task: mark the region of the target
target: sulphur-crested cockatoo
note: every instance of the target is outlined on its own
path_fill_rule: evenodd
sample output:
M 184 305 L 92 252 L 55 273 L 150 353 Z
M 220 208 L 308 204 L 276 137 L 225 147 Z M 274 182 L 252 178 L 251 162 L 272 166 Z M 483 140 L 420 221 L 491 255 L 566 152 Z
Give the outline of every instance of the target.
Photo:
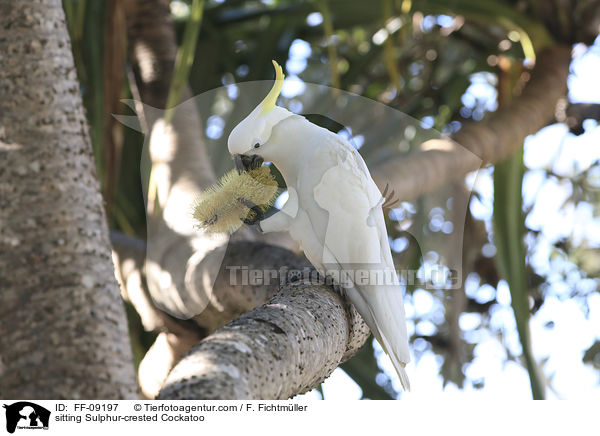
M 410 359 L 402 292 L 392 259 L 382 208 L 383 198 L 359 153 L 343 138 L 310 122 L 305 118 L 276 105 L 276 101 L 282 88 L 284 77 L 281 67 L 274 61 L 276 80 L 272 89 L 262 102 L 242 121 L 233 129 L 228 139 L 228 148 L 239 170 L 254 168 L 264 161 L 272 162 L 283 175 L 290 195 L 281 210 L 257 223 L 262 232 L 288 231 L 293 239 L 299 243 L 308 259 L 319 272 L 336 280 L 366 322 L 384 350 L 390 357 L 405 389 L 410 388 L 405 368 Z

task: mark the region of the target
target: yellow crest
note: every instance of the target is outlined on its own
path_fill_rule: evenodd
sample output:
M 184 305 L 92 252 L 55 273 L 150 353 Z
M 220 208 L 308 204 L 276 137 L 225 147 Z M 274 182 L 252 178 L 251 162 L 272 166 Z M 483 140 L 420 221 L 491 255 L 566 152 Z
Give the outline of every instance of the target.
M 283 73 L 282 68 L 275 60 L 272 60 L 276 73 L 275 82 L 272 88 L 268 94 L 262 102 L 262 110 L 261 114 L 265 114 L 271 111 L 275 107 L 276 101 L 282 89 L 283 83 L 285 77 Z

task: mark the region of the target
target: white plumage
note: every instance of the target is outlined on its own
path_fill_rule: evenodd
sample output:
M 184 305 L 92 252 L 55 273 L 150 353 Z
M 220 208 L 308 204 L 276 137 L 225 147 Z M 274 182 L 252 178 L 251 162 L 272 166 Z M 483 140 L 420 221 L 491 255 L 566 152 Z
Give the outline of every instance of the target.
M 382 210 L 383 199 L 359 153 L 343 138 L 310 122 L 304 118 L 275 105 L 275 99 L 272 94 L 282 87 L 276 82 L 274 89 L 256 109 L 232 131 L 228 141 L 229 150 L 232 154 L 257 156 L 276 165 L 283 176 L 288 187 L 289 197 L 282 210 L 260 222 L 261 231 L 287 231 L 300 245 L 308 259 L 321 273 L 337 277 L 348 271 L 350 282 L 343 280 L 340 285 L 368 325 L 385 352 L 389 355 L 405 389 L 409 389 L 409 382 L 404 368 L 410 359 L 403 301 L 402 290 L 395 272 Z M 283 76 L 276 63 L 277 81 L 283 80 Z

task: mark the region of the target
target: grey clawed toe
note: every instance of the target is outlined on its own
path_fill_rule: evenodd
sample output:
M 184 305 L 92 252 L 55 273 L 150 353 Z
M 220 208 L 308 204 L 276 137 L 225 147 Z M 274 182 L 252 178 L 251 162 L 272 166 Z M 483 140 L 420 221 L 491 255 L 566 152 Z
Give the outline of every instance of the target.
M 249 225 L 253 225 L 265 218 L 264 217 L 264 213 L 262 209 L 257 205 L 250 201 L 243 198 L 237 198 L 238 201 L 249 208 L 249 209 L 255 213 L 255 218 L 251 220 L 247 218 L 241 218 L 241 221 L 245 224 Z

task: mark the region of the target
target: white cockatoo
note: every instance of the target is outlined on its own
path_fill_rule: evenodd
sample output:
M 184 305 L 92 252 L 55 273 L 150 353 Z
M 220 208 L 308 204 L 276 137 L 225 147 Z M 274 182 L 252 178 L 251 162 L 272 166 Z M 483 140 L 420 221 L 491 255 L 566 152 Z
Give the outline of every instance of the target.
M 288 231 L 293 239 L 299 243 L 307 258 L 321 274 L 334 278 L 359 312 L 384 350 L 389 355 L 405 389 L 410 389 L 405 367 L 410 359 L 402 291 L 393 263 L 382 207 L 384 200 L 359 153 L 344 139 L 332 132 L 310 122 L 303 117 L 276 105 L 276 101 L 282 89 L 284 77 L 281 67 L 273 60 L 276 72 L 275 84 L 263 101 L 242 121 L 233 129 L 228 139 L 228 148 L 239 170 L 254 168 L 266 161 L 273 163 L 281 173 L 287 185 L 289 198 L 281 210 L 258 222 L 261 232 Z

